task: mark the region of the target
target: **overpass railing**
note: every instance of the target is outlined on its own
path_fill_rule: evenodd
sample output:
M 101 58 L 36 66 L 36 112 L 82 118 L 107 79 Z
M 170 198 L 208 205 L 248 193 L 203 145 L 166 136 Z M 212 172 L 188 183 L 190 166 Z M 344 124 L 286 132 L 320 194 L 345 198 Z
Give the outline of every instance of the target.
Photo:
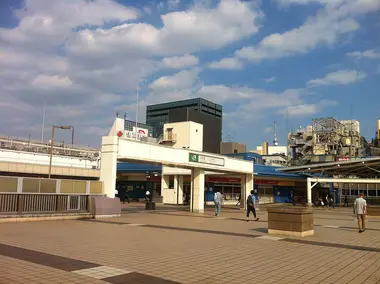
M 103 183 L 99 181 L 70 180 L 58 179 L 29 178 L 21 177 L 0 177 L 0 215 L 19 215 L 42 214 L 52 214 L 85 213 L 91 211 L 91 197 L 98 195 L 103 196 Z
M 0 149 L 4 149 L 8 150 L 28 152 L 47 154 L 50 154 L 51 148 L 50 143 L 44 143 L 38 142 L 40 141 L 5 137 L 0 137 Z M 69 145 L 62 143 L 56 142 L 53 148 L 53 154 L 62 156 L 77 157 L 83 159 L 87 159 L 91 161 L 97 161 L 100 157 L 100 150 L 95 148 L 85 147 L 80 147 L 73 145 Z

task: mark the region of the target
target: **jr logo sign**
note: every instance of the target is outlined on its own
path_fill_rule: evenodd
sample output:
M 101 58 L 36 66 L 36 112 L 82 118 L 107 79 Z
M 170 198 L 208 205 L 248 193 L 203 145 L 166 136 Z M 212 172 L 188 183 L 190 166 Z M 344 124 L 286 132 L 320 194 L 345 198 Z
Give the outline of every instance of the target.
M 199 156 L 200 155 L 196 154 L 189 153 L 189 162 L 199 162 Z

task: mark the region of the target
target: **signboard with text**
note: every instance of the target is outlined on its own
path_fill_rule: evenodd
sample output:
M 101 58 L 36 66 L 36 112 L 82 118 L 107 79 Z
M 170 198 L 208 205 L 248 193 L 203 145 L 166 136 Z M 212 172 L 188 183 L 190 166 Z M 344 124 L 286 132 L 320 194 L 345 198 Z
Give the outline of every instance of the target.
M 141 136 L 142 137 L 148 137 L 148 129 L 141 128 L 137 127 L 137 134 Z M 133 127 L 133 132 L 136 133 L 136 127 Z
M 199 163 L 203 164 L 207 164 L 220 166 L 224 166 L 224 158 L 215 157 L 211 156 L 202 155 L 202 154 L 189 153 L 189 162 Z

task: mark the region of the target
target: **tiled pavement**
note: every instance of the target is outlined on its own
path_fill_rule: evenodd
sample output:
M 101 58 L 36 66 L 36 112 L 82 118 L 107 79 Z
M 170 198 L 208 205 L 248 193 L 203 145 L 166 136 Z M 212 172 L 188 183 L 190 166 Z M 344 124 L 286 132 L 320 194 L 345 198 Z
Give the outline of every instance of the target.
M 204 214 L 192 214 L 169 207 L 164 210 L 132 214 L 127 211 L 121 218 L 85 221 L 55 221 L 0 224 L 0 283 L 138 283 L 312 283 L 380 283 L 380 219 L 370 219 L 366 233 L 358 234 L 356 227 L 356 221 L 350 210 L 340 208 L 333 211 L 315 209 L 316 236 L 304 238 L 271 237 L 267 233 L 267 218 L 265 210 L 259 213 L 260 222 L 244 222 L 244 212 L 234 209 L 223 208 L 222 217 L 214 218 L 210 209 Z

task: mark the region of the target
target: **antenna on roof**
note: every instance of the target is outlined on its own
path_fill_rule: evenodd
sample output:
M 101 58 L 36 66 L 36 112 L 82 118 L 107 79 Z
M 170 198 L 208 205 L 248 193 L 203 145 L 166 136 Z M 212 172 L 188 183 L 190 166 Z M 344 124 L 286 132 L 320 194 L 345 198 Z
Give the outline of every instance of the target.
M 278 144 L 277 131 L 277 124 L 275 120 L 274 125 L 274 137 L 273 144 L 274 146 L 278 146 L 279 142 Z

